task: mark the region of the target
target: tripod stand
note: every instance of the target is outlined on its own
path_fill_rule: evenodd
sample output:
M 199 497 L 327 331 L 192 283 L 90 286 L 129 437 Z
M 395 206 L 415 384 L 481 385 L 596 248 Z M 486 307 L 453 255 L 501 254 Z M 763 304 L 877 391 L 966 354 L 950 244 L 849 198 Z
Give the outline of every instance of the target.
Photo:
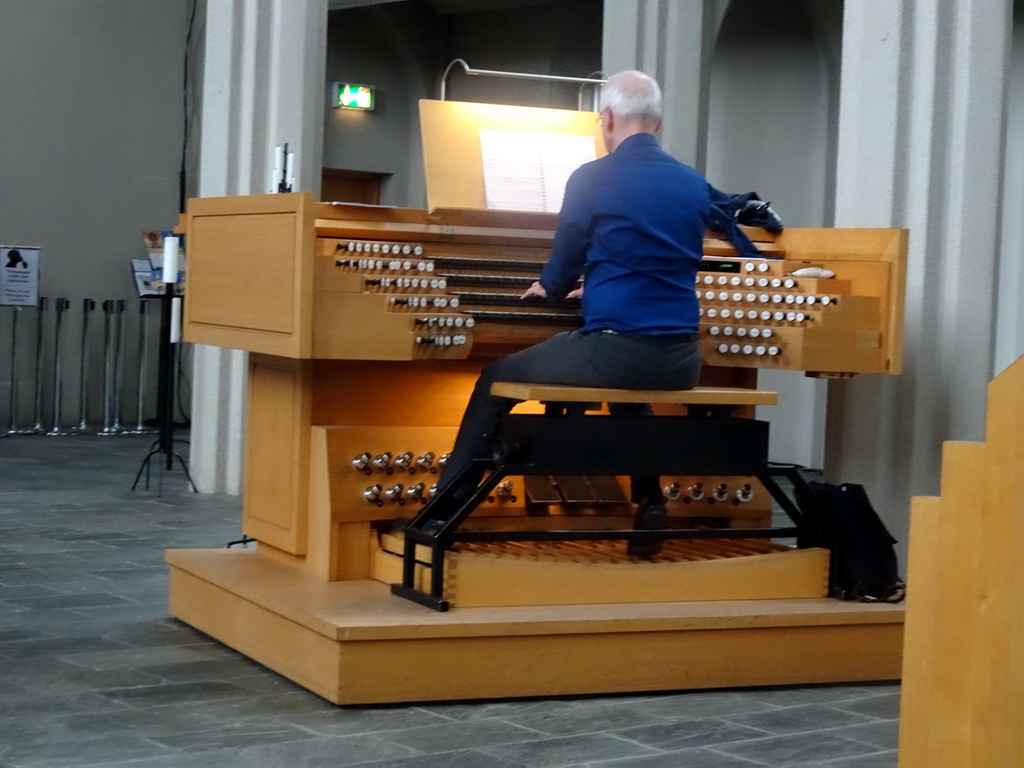
M 161 298 L 161 318 L 158 372 L 158 393 L 157 422 L 158 436 L 147 455 L 143 460 L 131 489 L 136 489 L 144 470 L 146 474 L 145 488 L 149 490 L 150 476 L 150 463 L 156 459 L 159 466 L 158 495 L 162 493 L 163 472 L 173 470 L 175 458 L 179 462 L 194 493 L 198 492 L 185 461 L 174 449 L 174 442 L 188 442 L 175 440 L 173 415 L 175 391 L 175 371 L 178 343 L 174 317 L 175 283 L 169 281 Z

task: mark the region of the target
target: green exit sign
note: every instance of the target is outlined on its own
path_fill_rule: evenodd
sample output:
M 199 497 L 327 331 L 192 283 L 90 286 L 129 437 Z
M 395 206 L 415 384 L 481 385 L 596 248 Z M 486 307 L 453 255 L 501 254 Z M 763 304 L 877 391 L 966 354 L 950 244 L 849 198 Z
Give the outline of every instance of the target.
M 333 106 L 336 108 L 362 110 L 366 111 L 375 109 L 375 90 L 373 86 L 349 83 L 334 82 Z

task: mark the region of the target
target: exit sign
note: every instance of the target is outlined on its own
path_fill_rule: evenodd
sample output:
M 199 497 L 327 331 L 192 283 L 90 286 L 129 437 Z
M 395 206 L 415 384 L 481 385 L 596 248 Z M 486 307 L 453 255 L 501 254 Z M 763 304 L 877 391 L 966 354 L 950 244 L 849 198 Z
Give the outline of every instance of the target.
M 370 111 L 375 108 L 375 87 L 367 85 L 338 82 L 334 83 L 332 104 L 336 108 Z

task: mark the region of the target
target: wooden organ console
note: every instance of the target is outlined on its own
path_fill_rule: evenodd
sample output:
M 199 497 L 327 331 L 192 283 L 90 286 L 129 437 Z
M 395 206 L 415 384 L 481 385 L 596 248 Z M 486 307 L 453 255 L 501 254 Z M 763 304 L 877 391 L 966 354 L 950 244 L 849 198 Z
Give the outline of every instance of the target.
M 459 545 L 445 565 L 455 611 L 439 615 L 390 595 L 388 585 L 400 580 L 402 543 L 393 521 L 410 517 L 431 495 L 438 465 L 451 445 L 470 389 L 483 362 L 579 325 L 576 303 L 519 300 L 546 260 L 555 222 L 554 215 L 456 209 L 429 211 L 318 203 L 307 193 L 192 200 L 187 215 L 188 271 L 185 340 L 249 351 L 243 531 L 256 548 L 169 551 L 171 613 L 338 704 L 898 678 L 903 615 L 899 606 L 860 606 L 825 599 L 828 553 L 754 539 L 676 542 L 649 563 L 626 556 L 622 542 L 517 542 Z M 824 378 L 899 371 L 906 232 L 899 230 L 791 230 L 776 235 L 749 231 L 764 259 L 739 259 L 729 244 L 710 235 L 698 279 L 705 386 L 753 388 L 758 368 L 801 370 Z M 632 512 L 617 478 L 608 477 L 534 478 L 510 478 L 469 518 L 479 527 L 627 525 Z M 671 516 L 692 525 L 735 527 L 768 525 L 771 499 L 753 477 L 664 477 Z M 633 668 L 622 664 L 640 641 L 667 662 Z M 535 655 L 537 674 L 517 675 L 509 667 Z M 436 676 L 422 672 L 425 654 L 447 671 Z M 731 660 L 726 668 L 699 662 L 708 655 Z

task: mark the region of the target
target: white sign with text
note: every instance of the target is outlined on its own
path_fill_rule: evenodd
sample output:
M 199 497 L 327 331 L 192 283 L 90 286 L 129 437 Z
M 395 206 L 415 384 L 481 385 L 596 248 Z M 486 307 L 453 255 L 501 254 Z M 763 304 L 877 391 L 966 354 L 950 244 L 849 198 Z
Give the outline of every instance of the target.
M 40 248 L 29 246 L 0 246 L 0 305 L 9 306 L 36 306 L 38 302 Z

